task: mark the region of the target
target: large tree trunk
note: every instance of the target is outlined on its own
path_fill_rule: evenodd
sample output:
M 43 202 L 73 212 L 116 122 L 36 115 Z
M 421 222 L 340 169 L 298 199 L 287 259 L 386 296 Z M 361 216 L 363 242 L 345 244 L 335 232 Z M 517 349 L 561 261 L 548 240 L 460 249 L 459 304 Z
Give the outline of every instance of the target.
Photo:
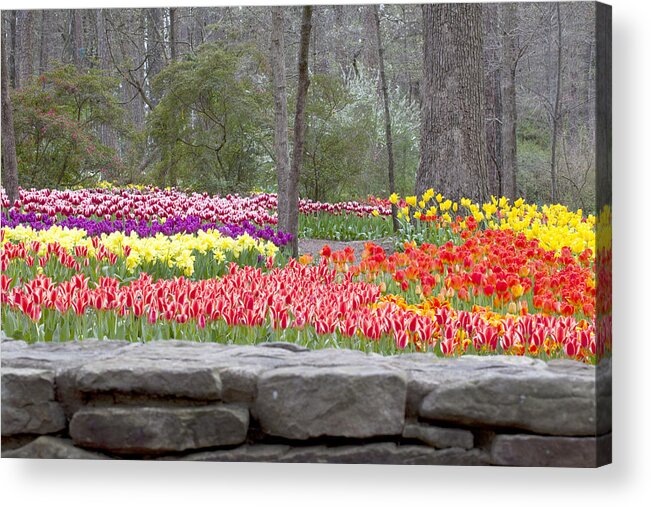
M 501 39 L 502 49 L 502 72 L 501 76 L 502 96 L 502 169 L 501 194 L 511 199 L 517 199 L 517 144 L 516 135 L 517 117 L 515 79 L 517 64 L 516 39 L 517 13 L 517 3 L 506 3 L 500 5 L 502 13 Z
M 288 124 L 286 78 L 284 56 L 284 30 L 283 7 L 275 6 L 272 9 L 271 60 L 274 102 L 274 149 L 276 160 L 278 188 L 278 229 L 286 232 L 290 230 L 289 201 L 289 164 L 288 141 Z
M 376 38 L 376 45 L 378 57 L 380 84 L 382 91 L 384 109 L 385 133 L 387 149 L 388 165 L 388 172 L 389 194 L 395 193 L 395 179 L 392 128 L 387 85 L 384 64 L 384 51 L 382 41 L 380 20 L 378 6 L 374 4 L 373 9 Z M 394 231 L 398 230 L 397 212 L 396 205 L 392 205 L 392 223 Z
M 2 148 L 2 182 L 11 205 L 18 199 L 19 195 L 16 151 L 12 107 L 9 91 L 7 65 L 6 45 L 2 43 L 1 48 L 1 69 L 0 67 L 2 117 L 1 122 Z
M 294 127 L 294 143 L 291 166 L 288 179 L 289 231 L 293 237 L 291 244 L 292 256 L 298 257 L 298 222 L 299 206 L 298 184 L 303 156 L 305 133 L 305 108 L 309 84 L 308 65 L 312 10 L 312 6 L 308 5 L 303 7 L 298 65 L 298 83 Z
M 421 194 L 430 187 L 453 199 L 467 197 L 477 201 L 485 201 L 489 195 L 486 146 L 484 132 L 484 119 L 481 4 L 427 4 L 422 6 L 424 26 L 424 56 L 422 102 L 420 161 L 416 184 L 416 193 Z

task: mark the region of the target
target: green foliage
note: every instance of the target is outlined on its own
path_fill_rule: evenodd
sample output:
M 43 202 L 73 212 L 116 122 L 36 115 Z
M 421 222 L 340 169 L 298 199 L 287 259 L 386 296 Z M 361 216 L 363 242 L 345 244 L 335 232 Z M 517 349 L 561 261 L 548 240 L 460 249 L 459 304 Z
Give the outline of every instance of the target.
M 163 97 L 148 119 L 149 132 L 154 143 L 161 149 L 161 159 L 155 167 L 153 177 L 159 185 L 178 185 L 192 189 L 217 193 L 244 192 L 253 188 L 259 179 L 260 167 L 270 163 L 269 148 L 272 142 L 270 123 L 271 100 L 265 84 L 266 77 L 260 72 L 261 58 L 252 47 L 223 47 L 213 44 L 207 44 L 200 47 L 196 55 L 170 65 L 159 74 L 154 82 L 154 89 Z
M 305 153 L 301 175 L 301 184 L 307 197 L 316 200 L 330 200 L 345 196 L 346 192 L 351 190 L 351 179 L 360 174 L 374 143 L 375 117 L 365 104 L 357 104 L 341 79 L 330 75 L 320 74 L 312 77 L 309 92 L 310 93 L 306 109 L 306 121 L 307 125 Z
M 517 184 L 518 188 L 518 195 L 522 196 L 530 203 L 542 204 L 549 201 L 551 182 L 549 156 L 550 158 L 549 149 L 540 146 L 537 142 L 520 139 L 517 146 L 518 164 Z
M 359 73 L 345 80 L 340 76 L 321 74 L 312 76 L 307 107 L 307 125 L 306 146 L 301 177 L 301 187 L 303 195 L 315 200 L 341 200 L 357 198 L 362 195 L 388 195 L 387 157 L 385 144 L 384 113 L 377 79 L 365 75 L 363 68 Z M 419 116 L 416 106 L 409 104 L 403 93 L 391 92 L 390 97 L 393 131 L 394 153 L 397 190 L 405 194 L 413 189 L 419 154 Z
M 518 143 L 527 143 L 532 144 L 542 149 L 548 149 L 550 145 L 550 138 L 549 125 L 542 118 L 534 116 L 525 117 L 519 118 L 517 124 L 517 139 Z
M 122 120 L 122 111 L 114 95 L 118 82 L 92 69 L 80 74 L 73 65 L 59 67 L 42 75 L 30 85 L 14 92 L 12 98 L 14 109 L 14 123 L 20 185 L 24 187 L 59 187 L 94 183 L 100 176 L 110 179 L 124 170 L 114 150 L 102 145 L 98 133 L 101 125 L 122 132 L 128 131 Z
M 351 213 L 334 214 L 325 212 L 299 215 L 299 237 L 343 241 L 378 240 L 392 235 L 393 231 L 390 217 L 375 217 L 367 215 L 361 216 Z
M 559 193 L 557 201 L 573 209 L 581 208 L 587 212 L 594 212 L 595 192 L 594 177 L 593 133 L 588 129 L 580 128 L 570 133 L 568 125 L 563 125 L 558 141 L 557 154 L 557 181 Z M 548 141 L 548 128 L 541 124 L 537 126 L 529 119 L 524 119 L 518 129 L 518 170 L 517 179 L 518 193 L 531 203 L 544 204 L 550 202 L 551 176 L 551 148 Z

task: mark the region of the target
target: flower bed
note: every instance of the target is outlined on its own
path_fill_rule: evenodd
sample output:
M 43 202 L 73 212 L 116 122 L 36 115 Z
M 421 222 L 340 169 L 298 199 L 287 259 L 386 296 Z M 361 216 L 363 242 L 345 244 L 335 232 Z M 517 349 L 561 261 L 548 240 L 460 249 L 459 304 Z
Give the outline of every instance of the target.
M 363 235 L 366 221 L 371 231 L 380 222 L 388 231 L 392 203 L 400 207 L 400 250 L 391 255 L 370 241 L 359 260 L 350 248 L 338 251 L 325 246 L 319 258 L 305 256 L 288 262 L 278 249 L 290 236 L 269 226 L 275 221 L 275 196 L 266 193 L 249 197 L 190 195 L 174 190 L 112 188 L 71 191 L 23 191 L 17 207 L 3 210 L 2 249 L 0 257 L 3 330 L 8 334 L 31 340 L 66 340 L 78 337 L 121 338 L 144 341 L 170 338 L 247 344 L 271 340 L 292 341 L 312 347 L 348 347 L 390 353 L 405 351 L 432 351 L 439 355 L 486 354 L 529 355 L 544 358 L 567 357 L 591 363 L 611 350 L 610 335 L 595 331 L 595 218 L 557 206 L 538 207 L 499 198 L 480 206 L 464 200 L 457 204 L 429 191 L 419 198 L 393 196 L 385 201 L 371 197 L 367 203 L 301 203 L 301 214 L 335 235 L 338 226 L 317 218 L 328 214 L 335 221 L 352 219 Z

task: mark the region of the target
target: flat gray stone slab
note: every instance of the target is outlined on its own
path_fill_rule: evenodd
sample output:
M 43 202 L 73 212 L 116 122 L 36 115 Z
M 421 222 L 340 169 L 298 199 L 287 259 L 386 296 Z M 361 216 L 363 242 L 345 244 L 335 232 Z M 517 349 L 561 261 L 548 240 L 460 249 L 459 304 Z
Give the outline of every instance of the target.
M 53 372 L 41 369 L 25 368 L 2 368 L 1 372 L 2 398 L 2 403 L 9 403 L 17 406 L 21 406 L 33 404 L 37 402 L 44 402 L 54 400 L 54 376 Z
M 479 466 L 489 464 L 489 458 L 487 453 L 478 449 L 468 450 L 456 448 L 443 449 L 439 450 L 423 446 L 411 445 L 399 445 L 389 442 L 384 443 L 374 443 L 363 445 L 339 446 L 334 447 L 318 446 L 299 448 L 294 448 L 281 458 L 280 462 L 301 463 L 363 464 L 423 465 L 442 465 Z
M 2 342 L 2 352 L 1 363 L 3 368 L 8 367 L 22 368 L 27 367 L 54 370 L 61 368 L 67 368 L 82 365 L 94 360 L 105 359 L 118 356 L 127 351 L 131 353 L 137 349 L 141 344 L 118 340 L 107 340 L 103 341 L 92 339 L 57 343 L 55 342 L 45 342 L 29 344 L 25 347 L 12 345 L 11 342 Z
M 481 375 L 440 384 L 423 399 L 418 413 L 422 418 L 466 425 L 518 428 L 541 434 L 572 436 L 595 435 L 597 426 L 594 375 L 552 374 L 546 371 L 524 370 L 517 372 L 485 372 Z
M 111 459 L 107 456 L 85 450 L 75 446 L 71 440 L 57 437 L 45 436 L 41 436 L 23 447 L 2 453 L 2 458 L 47 459 Z
M 474 437 L 471 431 L 455 428 L 447 428 L 415 423 L 405 424 L 402 437 L 420 440 L 430 446 L 441 449 L 455 447 L 465 449 L 471 449 L 474 445 Z
M 217 400 L 221 398 L 222 385 L 218 373 L 209 368 L 186 363 L 181 360 L 150 360 L 134 359 L 125 357 L 95 362 L 83 366 L 76 372 L 75 379 L 76 388 L 81 392 L 88 393 L 114 392 L 153 395 L 160 397 L 181 397 L 202 400 Z
M 321 445 L 298 447 L 291 447 L 284 445 L 246 445 L 230 450 L 209 451 L 189 454 L 179 459 L 186 461 L 262 462 L 275 463 L 320 463 L 343 464 L 383 464 L 406 465 L 486 465 L 490 463 L 488 453 L 475 449 L 468 451 L 461 448 L 438 450 L 422 446 L 406 445 L 401 447 L 391 441 L 361 445 L 326 446 Z
M 603 444 L 600 440 L 609 439 L 611 436 L 599 437 L 557 437 L 530 435 L 526 434 L 520 435 L 496 435 L 492 441 L 491 452 L 491 463 L 497 465 L 527 467 L 598 467 L 598 446 Z
M 26 434 L 41 434 L 56 433 L 66 428 L 66 418 L 63 409 L 59 403 L 52 401 L 47 402 L 39 402 L 32 404 L 17 406 L 10 403 L 2 403 L 1 415 L 2 423 L 2 428 L 1 433 L 3 437 L 8 436 Z
M 406 375 L 402 371 L 378 367 L 359 368 L 350 366 L 322 367 L 299 366 L 292 368 L 281 368 L 263 374 L 258 380 L 255 412 L 263 430 L 269 434 L 292 439 L 305 439 L 322 436 L 334 436 L 364 438 L 374 436 L 402 434 L 404 421 L 406 394 Z
M 70 423 L 70 435 L 76 445 L 87 448 L 104 450 L 118 454 L 152 454 L 239 444 L 245 440 L 248 430 L 249 416 L 247 408 L 238 406 L 218 405 L 195 407 L 143 407 L 131 406 L 93 407 L 83 408 L 76 412 Z
M 2 368 L 2 408 L 1 413 L 2 425 L 2 436 L 7 436 L 23 434 L 41 434 L 54 433 L 65 429 L 67 422 L 61 405 L 55 401 L 54 382 L 54 375 L 51 371 L 29 368 Z
M 178 458 L 160 458 L 165 460 L 170 459 L 184 461 L 230 462 L 279 462 L 284 455 L 290 450 L 290 446 L 285 445 L 265 444 L 256 444 L 254 445 L 243 445 L 233 449 L 198 452 L 194 453 Z

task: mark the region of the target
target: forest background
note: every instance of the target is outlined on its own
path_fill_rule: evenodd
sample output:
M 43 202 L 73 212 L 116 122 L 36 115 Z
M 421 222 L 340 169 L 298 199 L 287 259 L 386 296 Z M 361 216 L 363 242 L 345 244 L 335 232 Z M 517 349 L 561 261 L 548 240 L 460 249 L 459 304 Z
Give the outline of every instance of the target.
M 262 6 L 229 6 L 128 9 L 3 10 L 2 29 L 14 123 L 20 186 L 25 188 L 91 186 L 101 180 L 178 187 L 194 191 L 214 193 L 277 191 L 274 145 L 274 103 L 270 57 L 271 8 Z M 481 9 L 482 93 L 480 110 L 490 193 L 541 204 L 555 202 L 594 213 L 595 201 L 594 129 L 595 57 L 594 3 L 587 2 L 552 3 L 484 4 Z M 314 5 L 308 63 L 310 82 L 305 109 L 305 139 L 298 191 L 301 197 L 331 201 L 389 195 L 387 148 L 380 64 L 384 65 L 391 122 L 396 191 L 402 195 L 414 193 L 420 158 L 422 104 L 428 92 L 423 85 L 424 56 L 428 54 L 421 5 L 388 4 L 384 5 Z M 289 136 L 292 145 L 302 7 L 292 6 L 283 9 Z

